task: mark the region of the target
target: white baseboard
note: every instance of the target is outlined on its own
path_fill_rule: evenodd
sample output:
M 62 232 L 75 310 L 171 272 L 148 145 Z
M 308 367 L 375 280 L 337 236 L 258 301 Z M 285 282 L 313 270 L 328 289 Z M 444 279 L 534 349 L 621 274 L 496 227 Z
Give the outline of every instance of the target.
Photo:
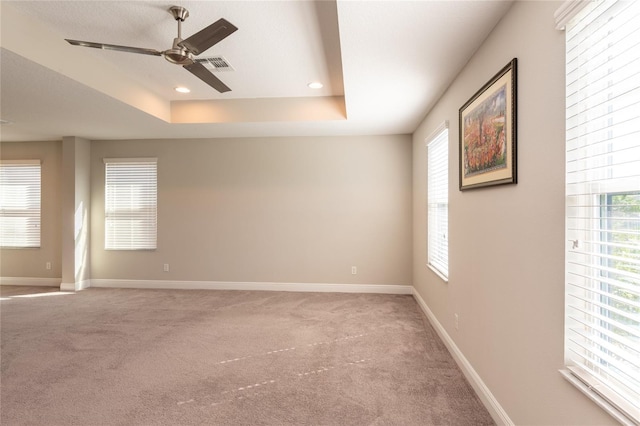
M 512 426 L 514 424 L 478 374 L 437 319 L 420 295 L 414 289 L 413 296 L 444 343 L 467 379 L 477 394 L 495 422 L 499 425 Z
M 0 277 L 0 285 L 25 286 L 57 287 L 61 285 L 61 278 L 47 278 L 25 277 Z
M 91 280 L 86 280 L 82 281 L 73 283 L 61 283 L 60 286 L 60 290 L 63 291 L 78 291 L 83 290 L 90 287 L 91 285 Z
M 90 287 L 126 288 L 149 289 L 182 289 L 215 290 L 239 290 L 272 291 L 313 292 L 365 293 L 396 294 L 413 294 L 413 287 L 404 285 L 351 284 L 296 283 L 247 282 L 192 281 L 148 280 L 95 279 L 91 279 Z

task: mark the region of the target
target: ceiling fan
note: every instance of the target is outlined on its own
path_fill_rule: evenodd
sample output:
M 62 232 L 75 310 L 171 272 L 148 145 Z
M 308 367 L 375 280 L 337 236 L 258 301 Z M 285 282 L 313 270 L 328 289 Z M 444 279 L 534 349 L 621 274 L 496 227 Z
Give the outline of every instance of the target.
M 188 71 L 221 93 L 232 90 L 207 69 L 204 65 L 193 58 L 211 47 L 235 32 L 238 28 L 224 19 L 220 19 L 197 33 L 183 40 L 181 34 L 181 25 L 189 15 L 188 9 L 177 6 L 172 6 L 169 11 L 178 23 L 178 36 L 174 39 L 172 48 L 162 51 L 151 49 L 125 46 L 66 39 L 65 40 L 72 45 L 141 54 L 157 56 L 162 56 L 171 63 L 181 65 Z

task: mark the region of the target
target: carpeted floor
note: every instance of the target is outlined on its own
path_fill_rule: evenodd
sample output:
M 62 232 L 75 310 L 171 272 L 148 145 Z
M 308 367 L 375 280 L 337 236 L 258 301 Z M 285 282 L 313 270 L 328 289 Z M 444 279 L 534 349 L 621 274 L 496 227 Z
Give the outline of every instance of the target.
M 352 294 L 226 291 L 90 289 L 70 295 L 46 289 L 2 286 L 1 291 L 1 425 L 435 425 L 488 425 L 494 423 L 411 296 Z

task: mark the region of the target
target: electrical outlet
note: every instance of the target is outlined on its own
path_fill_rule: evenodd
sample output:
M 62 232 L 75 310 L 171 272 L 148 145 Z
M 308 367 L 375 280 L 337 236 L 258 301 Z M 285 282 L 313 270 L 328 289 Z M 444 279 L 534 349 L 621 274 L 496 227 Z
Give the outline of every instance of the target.
M 358 274 L 357 273 L 357 268 L 356 266 L 352 266 L 351 269 L 351 273 L 354 275 Z
M 459 328 L 459 316 L 456 312 L 454 315 L 454 326 L 457 331 Z
M 163 266 L 164 273 L 165 272 L 169 272 L 169 264 L 167 263 L 166 262 Z
M 51 267 L 51 262 L 46 262 L 46 268 L 47 270 L 51 270 L 52 266 Z

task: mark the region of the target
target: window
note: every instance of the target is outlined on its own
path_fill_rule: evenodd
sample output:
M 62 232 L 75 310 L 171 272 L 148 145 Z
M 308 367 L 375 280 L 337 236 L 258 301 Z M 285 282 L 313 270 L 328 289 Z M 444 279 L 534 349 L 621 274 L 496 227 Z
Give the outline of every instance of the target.
M 427 184 L 428 198 L 428 265 L 438 273 L 446 281 L 448 277 L 448 130 L 446 122 L 434 134 L 428 141 L 427 147 L 428 155 L 428 180 Z
M 22 160 L 18 161 L 0 161 L 0 247 L 7 248 L 40 248 L 41 200 L 41 165 L 40 160 Z
M 157 159 L 105 159 L 105 249 L 112 250 L 147 250 L 156 248 L 157 232 Z
M 565 375 L 621 422 L 631 424 L 640 422 L 640 34 L 640 1 L 610 1 L 589 2 L 566 26 L 566 121 L 567 137 L 566 160 L 566 280 Z

